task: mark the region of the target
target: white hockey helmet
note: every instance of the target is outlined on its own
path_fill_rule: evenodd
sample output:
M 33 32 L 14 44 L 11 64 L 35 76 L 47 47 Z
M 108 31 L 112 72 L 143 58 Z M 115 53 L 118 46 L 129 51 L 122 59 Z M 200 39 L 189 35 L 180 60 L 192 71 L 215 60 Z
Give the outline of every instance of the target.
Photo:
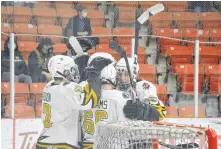
M 136 91 L 138 98 L 142 101 L 148 100 L 148 98 L 155 97 L 157 97 L 157 90 L 156 88 L 152 83 L 145 80 L 143 80 L 136 83 Z
M 116 70 L 119 72 L 124 71 L 128 71 L 127 68 L 126 63 L 124 58 L 122 58 L 117 62 L 116 66 Z M 134 63 L 132 58 L 128 57 L 128 61 L 130 69 L 131 72 L 129 73 L 134 74 L 132 73 L 133 69 L 133 63 Z M 139 66 L 138 63 L 136 67 L 137 67 L 136 73 L 138 74 L 139 70 Z
M 88 66 L 92 60 L 97 57 L 103 57 L 111 60 L 113 65 L 117 64 L 116 63 L 116 61 L 112 55 L 108 53 L 102 52 L 97 52 L 92 55 L 90 57 L 87 64 Z
M 78 66 L 77 66 L 72 58 L 68 56 L 60 55 L 56 55 L 51 58 L 48 63 L 48 69 L 53 78 L 62 78 L 69 81 L 78 82 L 80 78 L 79 73 Z
M 117 74 L 116 69 L 113 64 L 110 64 L 106 66 L 101 70 L 100 77 L 103 83 L 109 83 L 115 86 L 116 84 L 116 76 Z

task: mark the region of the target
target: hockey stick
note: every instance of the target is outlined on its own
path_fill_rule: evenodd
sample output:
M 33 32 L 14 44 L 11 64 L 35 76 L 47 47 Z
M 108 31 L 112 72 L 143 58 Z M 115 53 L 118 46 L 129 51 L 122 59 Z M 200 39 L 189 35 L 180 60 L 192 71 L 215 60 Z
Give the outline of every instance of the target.
M 110 48 L 121 55 L 121 58 L 122 56 L 125 60 L 127 69 L 129 74 L 131 87 L 134 88 L 133 86 L 133 82 L 131 73 L 129 72 L 131 72 L 127 56 L 125 51 L 118 45 L 116 41 L 111 41 L 109 45 Z
M 77 54 L 83 54 L 84 53 L 83 50 L 81 46 L 76 38 L 77 37 L 72 36 L 69 38 L 69 42 L 72 47 L 76 53 Z
M 138 53 L 138 48 L 139 36 L 139 32 L 142 24 L 149 19 L 149 17 L 154 15 L 164 10 L 164 5 L 162 4 L 157 4 L 148 9 L 142 14 L 141 15 L 138 19 L 138 16 L 134 16 L 137 18 L 135 24 L 135 40 L 133 57 L 134 61 L 133 66 L 133 87 L 136 88 L 136 80 L 138 75 L 137 72 L 137 68 L 138 60 L 137 62 L 138 55 L 137 57 Z

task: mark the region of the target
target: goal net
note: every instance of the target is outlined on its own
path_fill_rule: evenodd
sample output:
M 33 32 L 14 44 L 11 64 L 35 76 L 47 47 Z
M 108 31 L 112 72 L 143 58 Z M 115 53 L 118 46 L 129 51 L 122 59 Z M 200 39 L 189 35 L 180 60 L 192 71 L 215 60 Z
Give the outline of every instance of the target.
M 217 137 L 216 133 L 213 129 L 207 128 L 189 126 L 183 125 L 179 125 L 171 123 L 159 122 L 154 123 L 141 121 L 128 121 L 124 122 L 102 122 L 97 125 L 96 132 L 95 136 L 94 149 L 169 149 L 167 148 L 174 149 L 218 149 L 217 144 Z

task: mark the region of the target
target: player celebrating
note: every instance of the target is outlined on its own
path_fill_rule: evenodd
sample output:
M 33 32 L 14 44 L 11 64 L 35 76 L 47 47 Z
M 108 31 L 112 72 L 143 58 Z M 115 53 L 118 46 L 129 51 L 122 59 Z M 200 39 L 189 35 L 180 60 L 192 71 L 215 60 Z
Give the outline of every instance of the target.
M 36 149 L 46 149 L 50 148 L 57 149 L 74 149 L 79 148 L 78 143 L 78 135 L 79 131 L 78 127 L 79 115 L 79 110 L 85 110 L 96 107 L 99 102 L 101 91 L 101 82 L 99 78 L 100 72 L 103 68 L 111 62 L 109 59 L 100 58 L 100 60 L 94 59 L 87 68 L 87 72 L 88 78 L 86 85 L 82 87 L 78 84 L 74 82 L 75 77 L 78 76 L 78 69 L 72 58 L 62 55 L 58 55 L 53 57 L 49 60 L 48 67 L 49 71 L 53 78 L 45 87 L 42 96 L 42 118 L 44 127 L 40 136 L 37 141 L 36 145 Z
M 91 149 L 93 147 L 95 128 L 96 124 L 101 121 L 123 121 L 127 120 L 123 112 L 123 108 L 127 101 L 129 97 L 128 96 L 124 96 L 124 92 L 115 89 L 116 87 L 116 70 L 113 64 L 110 64 L 104 68 L 101 72 L 100 78 L 102 82 L 102 89 L 100 103 L 99 107 L 89 110 L 84 113 L 83 126 L 84 135 L 83 148 Z M 105 55 L 108 56 L 108 54 Z
M 162 102 L 158 99 L 156 91 L 156 87 L 151 83 L 147 81 L 143 80 L 138 80 L 138 78 L 137 77 L 136 89 L 137 95 L 140 101 L 146 103 L 147 103 L 155 107 L 159 113 L 160 117 L 163 118 L 165 117 L 165 108 Z M 127 92 L 130 96 L 132 87 L 131 89 L 130 79 L 129 75 L 124 58 L 121 58 L 118 62 L 116 66 L 117 72 L 117 89 Z M 132 117 L 136 117 L 132 112 L 131 114 L 130 110 L 134 104 L 135 105 L 139 103 L 134 103 L 132 101 L 128 101 L 128 109 L 126 107 L 127 112 L 129 112 L 130 113 L 126 113 L 127 115 L 128 116 L 133 115 Z M 130 67 L 130 71 L 132 71 L 133 61 L 133 59 L 132 58 L 128 58 L 129 65 Z M 139 107 L 146 106 L 140 103 L 137 106 Z M 136 71 L 137 75 L 139 71 L 139 65 L 137 65 L 137 73 Z M 155 119 L 154 117 L 153 119 L 149 119 L 154 121 Z M 140 117 L 140 116 L 141 115 L 137 116 Z

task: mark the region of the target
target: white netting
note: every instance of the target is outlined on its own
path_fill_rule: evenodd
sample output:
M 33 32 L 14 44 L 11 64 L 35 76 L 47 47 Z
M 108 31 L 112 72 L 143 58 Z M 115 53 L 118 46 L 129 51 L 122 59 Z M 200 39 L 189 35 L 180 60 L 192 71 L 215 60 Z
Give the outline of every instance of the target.
M 208 137 L 206 131 L 206 129 L 202 128 L 197 128 L 172 124 L 164 123 L 158 124 L 154 124 L 149 122 L 139 121 L 129 121 L 125 122 L 102 122 L 97 125 L 95 137 L 96 142 L 94 142 L 94 149 L 156 149 L 160 148 L 164 149 L 165 148 L 179 149 L 186 148 L 184 149 L 197 148 L 201 148 L 208 149 L 209 143 L 215 143 L 213 142 L 208 142 Z

